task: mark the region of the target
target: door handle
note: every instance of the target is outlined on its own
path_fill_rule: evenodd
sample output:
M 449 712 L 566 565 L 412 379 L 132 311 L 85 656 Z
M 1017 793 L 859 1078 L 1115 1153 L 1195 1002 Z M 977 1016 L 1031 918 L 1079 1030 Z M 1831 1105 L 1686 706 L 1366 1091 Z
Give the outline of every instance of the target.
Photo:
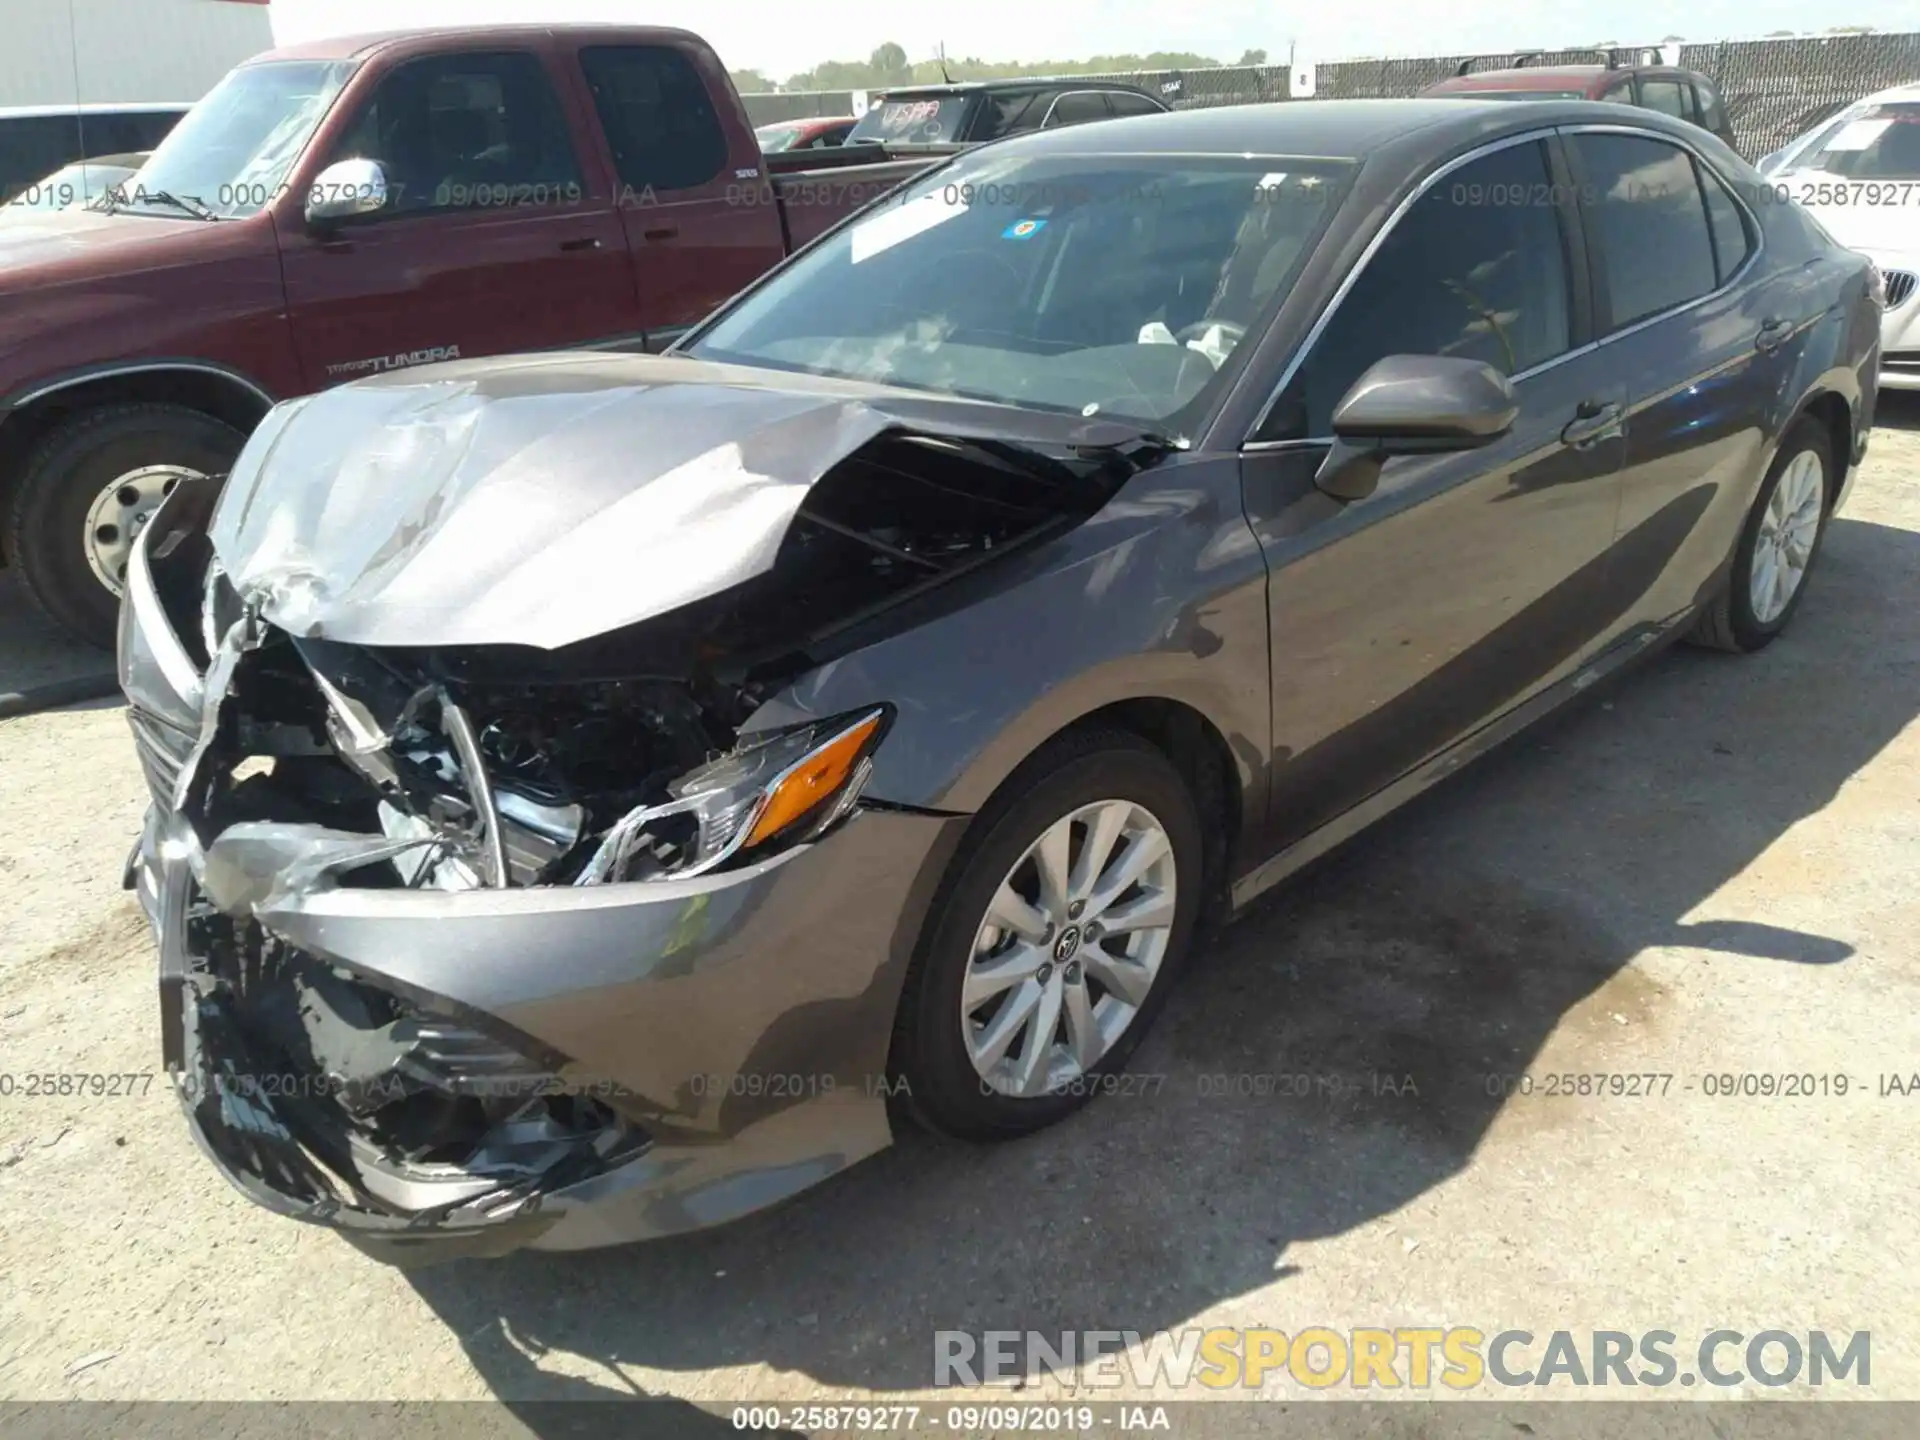
M 1771 318 L 1762 323 L 1755 340 L 1756 348 L 1764 353 L 1774 351 L 1789 338 L 1795 329 L 1794 320 L 1783 318 Z
M 562 241 L 559 247 L 562 252 L 573 252 L 595 250 L 602 248 L 602 241 L 597 237 L 582 237 Z
M 1566 425 L 1561 433 L 1562 444 L 1578 449 L 1587 449 L 1603 440 L 1624 434 L 1625 409 L 1619 403 L 1589 400 L 1581 403 L 1576 410 L 1575 418 Z
M 677 238 L 679 232 L 677 227 L 667 226 L 644 230 L 643 239 L 647 241 L 662 241 Z

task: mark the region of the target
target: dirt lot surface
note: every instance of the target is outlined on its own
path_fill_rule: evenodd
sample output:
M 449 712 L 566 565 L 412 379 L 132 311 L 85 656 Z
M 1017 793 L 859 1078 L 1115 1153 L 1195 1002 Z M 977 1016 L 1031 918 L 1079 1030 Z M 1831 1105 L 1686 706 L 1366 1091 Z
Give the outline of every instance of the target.
M 32 1073 L 155 1073 L 159 1047 L 152 950 L 120 873 L 144 800 L 123 717 L 111 703 L 0 722 L 0 1064 L 0 1287 L 0 1398 L 545 1398 L 653 1394 L 707 1402 L 929 1393 L 934 1330 L 1366 1325 L 1677 1332 L 1682 1350 L 1710 1329 L 1872 1331 L 1871 1395 L 1920 1399 L 1920 1277 L 1909 1261 L 1920 1175 L 1920 1097 L 1881 1093 L 1920 1066 L 1920 409 L 1894 396 L 1791 634 L 1754 660 L 1676 649 L 1401 813 L 1229 931 L 1200 958 L 1134 1066 L 1152 1092 L 1106 1099 L 1050 1135 L 989 1151 L 913 1137 L 787 1206 L 706 1236 L 582 1257 L 527 1256 L 406 1273 L 374 1265 L 329 1235 L 264 1214 L 229 1190 L 194 1148 L 163 1077 L 117 1099 L 26 1095 Z M 15 594 L 0 610 L 0 689 L 98 663 L 21 634 Z M 1653 1096 L 1547 1096 L 1548 1076 L 1669 1074 Z M 1826 1076 L 1807 1098 L 1713 1095 L 1719 1075 Z M 1295 1075 L 1332 1078 L 1303 1099 L 1277 1092 Z

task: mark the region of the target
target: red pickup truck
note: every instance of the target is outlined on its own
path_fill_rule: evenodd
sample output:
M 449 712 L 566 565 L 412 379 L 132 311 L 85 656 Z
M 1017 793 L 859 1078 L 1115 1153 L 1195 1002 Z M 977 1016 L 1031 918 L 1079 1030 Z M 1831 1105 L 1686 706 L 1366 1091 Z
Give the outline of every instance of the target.
M 580 347 L 656 350 L 789 253 L 929 162 L 891 159 L 798 177 L 808 157 L 765 157 L 721 60 L 698 36 L 664 27 L 557 26 L 460 29 L 340 39 L 271 51 L 235 69 L 176 127 L 135 178 L 95 207 L 35 217 L 0 228 L 0 562 L 17 567 L 40 607 L 79 637 L 110 645 L 128 546 L 164 493 L 181 478 L 221 474 L 273 402 L 377 371 L 484 353 Z

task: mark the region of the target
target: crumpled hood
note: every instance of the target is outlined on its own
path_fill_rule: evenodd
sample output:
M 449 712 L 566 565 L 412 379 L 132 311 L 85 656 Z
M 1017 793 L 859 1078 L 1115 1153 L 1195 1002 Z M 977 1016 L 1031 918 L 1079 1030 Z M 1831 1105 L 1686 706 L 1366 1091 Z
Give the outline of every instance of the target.
M 694 602 L 769 569 L 807 490 L 833 466 L 887 429 L 1084 444 L 1116 443 L 1116 426 L 815 377 L 667 357 L 569 354 L 455 362 L 355 383 L 276 407 L 238 458 L 211 525 L 214 549 L 231 582 L 275 625 L 298 636 L 370 645 L 516 644 L 554 649 Z
M 1853 202 L 1805 205 L 1806 209 L 1838 244 L 1883 260 L 1905 259 L 1909 264 L 1920 255 L 1920 229 L 1910 205 L 1878 205 Z M 1861 184 L 1808 171 L 1777 178 L 1790 188 L 1805 184 L 1817 185 L 1826 180 L 1838 187 Z

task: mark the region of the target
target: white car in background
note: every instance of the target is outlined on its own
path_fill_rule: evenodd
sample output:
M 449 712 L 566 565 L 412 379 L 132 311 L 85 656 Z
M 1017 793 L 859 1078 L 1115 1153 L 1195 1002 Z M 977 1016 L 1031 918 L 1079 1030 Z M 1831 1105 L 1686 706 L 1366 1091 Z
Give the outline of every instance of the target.
M 1879 92 L 1847 107 L 1761 162 L 1758 168 L 1790 198 L 1801 203 L 1840 244 L 1868 256 L 1882 272 L 1885 294 L 1880 383 L 1886 389 L 1920 390 L 1920 83 Z

